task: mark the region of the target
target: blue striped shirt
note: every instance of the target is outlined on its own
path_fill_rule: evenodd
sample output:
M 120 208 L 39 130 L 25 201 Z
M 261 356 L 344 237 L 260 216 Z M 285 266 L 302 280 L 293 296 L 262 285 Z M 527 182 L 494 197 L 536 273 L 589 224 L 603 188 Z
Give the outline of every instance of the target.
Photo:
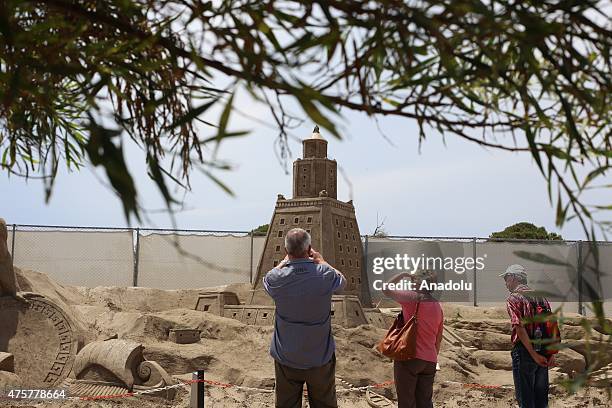
M 263 277 L 264 288 L 274 300 L 276 305 L 274 332 L 269 354 L 278 362 L 291 368 L 305 369 L 323 366 L 330 361 L 335 351 L 335 344 L 331 331 L 331 297 L 334 292 L 342 290 L 346 284 L 346 279 L 327 264 L 316 264 L 310 259 L 299 259 L 290 261 L 281 268 L 274 268 Z

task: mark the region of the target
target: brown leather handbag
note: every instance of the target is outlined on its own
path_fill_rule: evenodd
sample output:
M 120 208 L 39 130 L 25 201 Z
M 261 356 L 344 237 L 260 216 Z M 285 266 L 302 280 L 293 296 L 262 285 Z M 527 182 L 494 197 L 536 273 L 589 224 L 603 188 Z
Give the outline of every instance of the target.
M 416 355 L 416 345 L 418 320 L 417 316 L 420 302 L 417 302 L 416 308 L 414 314 L 408 321 L 404 321 L 403 313 L 400 312 L 386 335 L 378 345 L 377 348 L 382 354 L 395 360 L 402 361 L 413 359 Z

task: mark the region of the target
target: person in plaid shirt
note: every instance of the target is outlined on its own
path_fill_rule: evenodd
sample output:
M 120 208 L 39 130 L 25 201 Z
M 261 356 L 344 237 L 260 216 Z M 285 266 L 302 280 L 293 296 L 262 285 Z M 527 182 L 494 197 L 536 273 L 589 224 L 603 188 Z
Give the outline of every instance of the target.
M 533 304 L 526 296 L 531 290 L 527 285 L 527 273 L 524 266 L 517 264 L 512 264 L 500 276 L 504 278 L 506 286 L 510 294 L 506 299 L 508 312 L 512 326 L 511 340 L 513 344 L 511 353 L 514 385 L 516 398 L 521 408 L 539 408 L 548 406 L 548 395 L 549 385 L 548 370 L 554 363 L 554 357 L 546 357 L 534 349 L 540 347 L 532 343 L 529 333 L 533 333 L 533 326 L 528 322 L 533 320 L 535 313 Z M 551 309 L 548 300 L 541 298 L 547 308 Z

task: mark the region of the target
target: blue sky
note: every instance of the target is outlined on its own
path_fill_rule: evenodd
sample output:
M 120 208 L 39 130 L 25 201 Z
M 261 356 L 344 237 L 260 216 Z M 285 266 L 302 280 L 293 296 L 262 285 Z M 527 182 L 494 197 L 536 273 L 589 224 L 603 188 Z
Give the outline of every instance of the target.
M 343 140 L 336 140 L 323 129 L 322 134 L 329 142 L 329 157 L 337 160 L 346 178 L 339 177 L 339 199 L 346 201 L 353 198 L 361 233 L 372 233 L 378 220 L 384 219 L 384 228 L 389 234 L 419 236 L 486 236 L 516 222 L 529 221 L 560 233 L 567 239 L 583 239 L 584 235 L 578 223 L 569 223 L 560 231 L 554 226 L 555 212 L 548 200 L 545 183 L 529 155 L 485 149 L 451 135 L 446 136 L 446 146 L 438 133 L 432 131 L 418 152 L 417 122 L 406 119 L 381 119 L 378 124 L 393 145 L 382 137 L 375 122 L 366 115 L 344 112 L 341 130 Z M 194 172 L 192 178 L 192 191 L 185 196 L 185 210 L 176 214 L 178 227 L 188 229 L 246 230 L 270 221 L 277 194 L 291 195 L 292 174 L 286 174 L 274 153 L 276 131 L 234 113 L 231 122 L 233 129 L 252 129 L 250 136 L 224 142 L 218 152 L 218 156 L 234 165 L 233 171 L 215 173 L 237 194 L 232 198 L 204 176 Z M 0 177 L 0 214 L 8 223 L 54 225 L 126 226 L 119 200 L 100 180 L 104 181 L 103 172 L 90 168 L 84 168 L 79 172 L 60 172 L 50 203 L 45 204 L 42 184 L 36 180 Z M 127 146 L 128 165 L 134 172 L 142 203 L 149 209 L 164 208 L 159 194 L 145 174 L 142 156 L 135 146 Z M 143 223 L 147 227 L 171 227 L 171 221 L 167 214 L 151 212 Z M 264 107 L 242 102 L 237 108 L 265 121 L 270 119 Z M 307 122 L 292 133 L 303 138 L 309 137 L 314 124 Z M 301 156 L 301 143 L 291 141 L 292 160 Z

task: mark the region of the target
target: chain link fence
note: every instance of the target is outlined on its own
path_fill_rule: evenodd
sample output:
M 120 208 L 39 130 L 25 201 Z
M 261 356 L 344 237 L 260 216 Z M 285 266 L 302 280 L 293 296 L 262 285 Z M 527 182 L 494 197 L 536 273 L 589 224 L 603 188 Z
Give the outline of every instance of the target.
M 165 229 L 139 229 L 22 225 L 9 225 L 8 244 L 17 267 L 46 273 L 59 283 L 85 287 L 106 286 L 139 286 L 168 289 L 201 288 L 236 283 L 253 283 L 266 238 L 246 231 L 171 230 Z M 511 240 L 496 241 L 485 238 L 392 236 L 388 237 L 361 236 L 364 249 L 364 274 L 372 280 L 372 259 L 379 257 L 392 257 L 398 254 L 407 254 L 412 257 L 469 258 L 482 258 L 483 269 L 476 264 L 454 265 L 454 271 L 445 271 L 442 280 L 457 276 L 472 286 L 469 291 L 446 294 L 441 300 L 478 306 L 501 306 L 507 293 L 503 281 L 499 276 L 511 263 L 522 263 L 529 271 L 529 284 L 533 289 L 543 291 L 555 303 L 564 303 L 566 308 L 584 313 L 586 305 L 592 300 L 608 300 L 612 298 L 612 242 L 555 241 Z M 381 295 L 369 286 L 370 294 L 375 304 Z M 607 301 L 606 309 L 608 314 L 612 314 L 612 308 Z
M 78 286 L 140 286 L 164 289 L 200 288 L 236 283 L 248 283 L 252 281 L 266 238 L 243 231 L 168 230 L 160 229 L 126 229 L 82 227 L 14 225 L 9 227 L 8 244 L 13 255 L 14 263 L 18 268 L 43 272 L 59 283 Z
M 364 236 L 363 240 L 366 272 L 370 281 L 375 277 L 373 261 L 377 257 L 386 258 L 404 254 L 416 258 L 438 258 L 455 261 L 454 269 L 438 268 L 438 281 L 459 280 L 471 285 L 470 291 L 452 291 L 438 294 L 441 301 L 478 306 L 503 306 L 508 293 L 501 275 L 510 264 L 522 264 L 528 272 L 529 287 L 546 295 L 554 307 L 563 305 L 565 310 L 589 314 L 590 301 L 603 301 L 607 316 L 612 314 L 612 305 L 609 301 L 612 297 L 612 242 L 602 241 L 595 243 L 586 241 L 498 240 L 483 238 L 449 237 L 407 237 L 403 236 L 381 237 Z M 381 293 L 370 286 L 370 291 L 374 304 L 382 297 Z M 479 261 L 468 264 L 455 262 L 468 257 Z M 393 270 L 382 278 L 387 279 L 398 271 Z

